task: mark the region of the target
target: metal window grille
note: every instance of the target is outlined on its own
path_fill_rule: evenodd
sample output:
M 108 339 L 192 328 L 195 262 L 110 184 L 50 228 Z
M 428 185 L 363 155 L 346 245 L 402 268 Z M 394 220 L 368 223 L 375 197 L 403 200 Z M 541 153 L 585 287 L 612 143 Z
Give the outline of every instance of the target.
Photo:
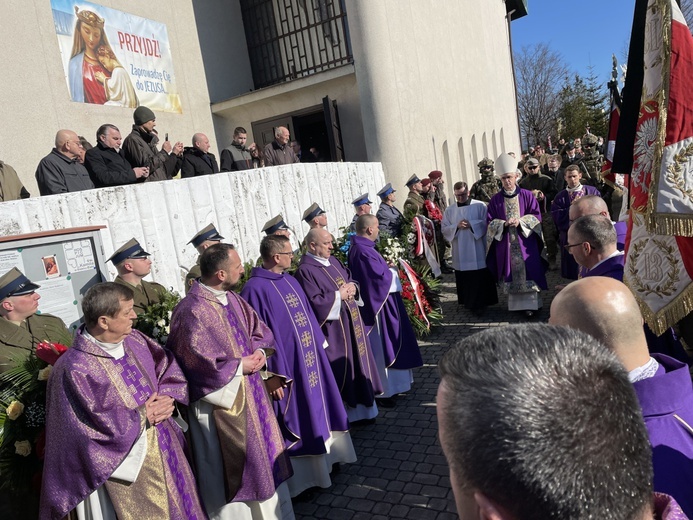
M 241 0 L 240 2 L 254 84 L 256 89 L 306 76 L 353 62 L 349 38 L 346 12 L 344 0 Z

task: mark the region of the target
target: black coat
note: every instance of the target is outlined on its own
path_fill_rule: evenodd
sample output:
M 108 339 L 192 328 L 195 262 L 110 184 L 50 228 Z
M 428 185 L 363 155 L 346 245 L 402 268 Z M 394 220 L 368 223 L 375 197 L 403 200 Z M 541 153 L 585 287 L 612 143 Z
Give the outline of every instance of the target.
M 97 188 L 131 184 L 140 181 L 144 181 L 144 178 L 138 179 L 133 169 L 125 158 L 114 149 L 106 147 L 100 142 L 96 146 L 86 152 L 84 164 L 88 171 L 92 181 Z
M 217 173 L 219 173 L 219 168 L 215 156 L 210 153 L 205 154 L 199 149 L 191 147 L 186 147 L 183 154 L 183 162 L 181 168 L 181 177 L 192 177 Z

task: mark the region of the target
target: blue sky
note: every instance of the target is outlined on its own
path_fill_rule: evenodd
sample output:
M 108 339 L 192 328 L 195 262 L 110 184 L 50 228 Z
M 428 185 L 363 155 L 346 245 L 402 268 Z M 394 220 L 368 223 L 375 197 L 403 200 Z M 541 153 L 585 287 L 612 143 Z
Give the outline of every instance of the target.
M 588 74 L 588 66 L 593 65 L 600 80 L 605 83 L 609 80 L 612 66 L 612 54 L 616 55 L 619 65 L 625 62 L 633 16 L 634 0 L 527 0 L 528 8 L 528 15 L 515 21 L 511 25 L 513 49 L 516 53 L 524 46 L 543 42 L 562 55 L 569 69 L 580 74 L 585 78 Z

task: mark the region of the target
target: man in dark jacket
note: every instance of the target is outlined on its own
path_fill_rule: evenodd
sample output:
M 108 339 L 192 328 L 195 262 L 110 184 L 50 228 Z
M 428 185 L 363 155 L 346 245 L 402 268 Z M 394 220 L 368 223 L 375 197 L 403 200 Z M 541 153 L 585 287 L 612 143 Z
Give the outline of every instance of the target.
M 272 166 L 297 163 L 300 161 L 289 144 L 290 138 L 289 130 L 285 127 L 277 127 L 275 131 L 275 140 L 267 144 L 264 149 L 265 166 Z
M 199 133 L 195 133 L 192 140 L 193 146 L 184 148 L 183 159 L 181 170 L 181 177 L 191 177 L 219 173 L 219 168 L 215 156 L 209 152 L 210 145 L 209 140 L 205 134 Z
M 97 146 L 87 151 L 85 158 L 85 165 L 93 182 L 96 187 L 105 187 L 131 184 L 139 181 L 144 182 L 149 175 L 148 166 L 132 168 L 129 163 L 122 155 L 120 149 L 122 138 L 118 128 L 111 124 L 103 124 L 97 131 Z
M 63 193 L 81 191 L 95 188 L 86 169 L 78 160 L 82 147 L 76 132 L 69 130 L 59 130 L 56 135 L 55 146 L 49 154 L 40 161 L 35 174 L 41 196 Z
M 234 131 L 232 144 L 221 152 L 221 172 L 234 171 L 241 171 L 253 168 L 253 158 L 250 151 L 246 147 L 247 133 L 244 127 L 237 127 Z
M 0 160 L 0 202 L 29 198 L 30 194 L 23 185 L 13 167 Z
M 131 133 L 123 140 L 123 155 L 133 168 L 140 167 L 149 167 L 149 175 L 145 181 L 152 181 L 169 180 L 177 173 L 181 165 L 184 146 L 181 141 L 172 146 L 168 140 L 164 141 L 161 151 L 157 150 L 158 136 L 154 129 L 156 125 L 156 116 L 152 110 L 144 106 L 140 106 L 133 113 L 134 123 Z

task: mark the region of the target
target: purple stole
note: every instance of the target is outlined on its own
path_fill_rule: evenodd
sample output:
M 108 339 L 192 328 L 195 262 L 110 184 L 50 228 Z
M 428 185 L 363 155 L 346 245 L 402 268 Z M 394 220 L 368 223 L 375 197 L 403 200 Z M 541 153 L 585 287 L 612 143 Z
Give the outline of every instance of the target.
M 277 352 L 267 360 L 269 370 L 293 379 L 282 400 L 273 402 L 289 456 L 320 455 L 326 452 L 325 443 L 331 436 L 331 431 L 348 431 L 348 422 L 346 413 L 323 346 L 325 339 L 303 291 L 297 281 L 289 275 L 274 273 L 262 268 L 254 268 L 251 277 L 243 288 L 242 295 L 272 330 L 276 342 Z
M 284 451 L 282 446 L 273 441 L 271 423 L 277 422 L 275 417 L 271 415 L 269 407 L 262 406 L 257 408 L 264 445 L 271 460 L 281 459 Z M 248 336 L 244 329 L 240 324 L 238 318 L 231 305 L 226 305 L 227 317 L 237 344 L 243 346 L 243 356 L 251 355 L 252 353 L 248 347 L 250 343 Z M 259 403 L 267 399 L 267 391 L 260 377 L 246 378 L 255 402 Z M 246 447 L 246 457 L 248 461 L 267 458 L 257 443 L 248 443 Z M 285 466 L 278 464 L 274 464 L 272 469 L 275 486 L 287 478 Z M 236 495 L 235 501 L 243 500 Z
M 341 300 L 339 319 L 326 321 L 335 300 L 334 293 L 343 285 L 351 281 L 348 272 L 336 258 L 330 257 L 328 267 L 307 255 L 302 258 L 295 276 L 303 288 L 325 335 L 329 344 L 326 353 L 328 358 L 343 400 L 349 406 L 354 408 L 359 404 L 370 406 L 374 403 L 375 393 L 382 393 L 382 386 L 376 369 L 366 328 L 355 300 Z
M 165 470 L 167 481 L 172 480 L 181 499 L 186 518 L 191 519 L 205 518 L 196 512 L 194 502 L 189 492 L 189 485 L 179 466 L 180 462 L 174 446 L 169 423 L 170 419 L 156 425 L 159 448 L 164 455 L 163 459 L 166 465 Z M 125 355 L 121 358 L 112 361 L 138 406 L 144 406 L 146 402 L 154 392 L 146 377 L 140 369 L 133 357 L 125 349 Z M 169 507 L 172 512 L 178 508 L 169 494 Z M 182 443 L 182 434 L 177 441 Z

